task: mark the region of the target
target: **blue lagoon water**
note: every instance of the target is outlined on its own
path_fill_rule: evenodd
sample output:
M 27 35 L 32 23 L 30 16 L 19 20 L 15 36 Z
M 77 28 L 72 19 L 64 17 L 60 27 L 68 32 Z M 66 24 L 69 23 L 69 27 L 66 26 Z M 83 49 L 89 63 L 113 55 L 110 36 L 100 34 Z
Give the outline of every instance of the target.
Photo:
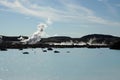
M 96 49 L 78 48 L 66 48 L 64 49 L 52 49 L 54 50 L 52 51 L 42 52 L 42 50 L 40 49 L 26 49 L 22 51 L 16 50 L 0 51 L 0 80 L 120 80 L 120 52 L 119 50 L 101 49 Z M 56 50 L 60 51 L 60 53 L 54 53 L 53 51 Z M 23 52 L 27 52 L 26 51 L 30 53 L 28 54 L 22 54 Z

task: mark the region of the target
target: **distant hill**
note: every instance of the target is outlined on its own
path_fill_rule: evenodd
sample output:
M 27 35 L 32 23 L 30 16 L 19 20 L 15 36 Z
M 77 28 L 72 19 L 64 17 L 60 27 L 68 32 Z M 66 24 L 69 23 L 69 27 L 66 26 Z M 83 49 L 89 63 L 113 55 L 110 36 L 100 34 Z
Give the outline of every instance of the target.
M 120 40 L 120 37 L 113 36 L 111 35 L 97 34 L 89 34 L 91 35 L 86 35 L 80 38 L 73 38 L 66 36 L 57 36 L 45 38 L 40 38 L 42 39 L 38 42 L 41 43 L 46 43 L 53 42 L 54 44 L 54 42 L 58 43 L 65 42 L 71 42 L 71 41 L 75 43 L 82 42 L 89 43 L 87 42 L 96 43 L 103 43 L 103 42 L 107 44 L 111 44 L 119 40 Z M 19 37 L 20 38 L 21 37 L 25 39 L 29 39 L 28 38 L 27 36 L 0 36 L 0 42 L 2 39 L 3 43 L 5 41 L 10 41 L 8 42 L 13 41 L 20 41 Z
M 107 44 L 111 44 L 116 41 L 119 40 L 120 40 L 120 37 L 118 37 L 110 35 L 96 34 L 89 34 L 91 35 L 87 35 L 80 38 L 73 38 L 66 36 L 58 36 L 46 38 L 42 38 L 40 42 L 44 43 L 55 42 L 59 43 L 64 42 L 71 42 L 72 40 L 73 43 L 77 43 L 81 42 L 88 43 L 90 42 L 94 44 L 95 43 L 99 43 L 99 44 L 103 43 Z
M 1 34 L 0 39 L 3 41 L 20 41 L 20 39 L 18 38 L 23 37 L 24 39 L 28 39 L 28 37 L 26 36 L 2 36 Z
M 87 35 L 80 38 L 81 41 L 88 42 L 91 40 L 92 40 L 92 43 L 103 43 L 104 42 L 106 44 L 111 44 L 117 41 L 118 40 L 120 40 L 120 37 L 113 36 L 111 35 L 97 34 L 89 34 L 91 35 Z
M 73 39 L 71 37 L 65 36 L 53 36 L 55 37 L 42 38 L 40 42 L 42 43 L 51 42 L 58 42 L 56 43 L 65 42 L 69 42 Z
M 102 46 L 100 47 L 104 46 L 113 48 L 112 47 L 117 45 L 115 44 L 118 44 L 117 46 L 119 46 L 119 44 L 117 43 L 116 42 L 120 41 L 120 37 L 110 35 L 98 34 L 89 34 L 91 35 L 86 35 L 80 38 L 73 38 L 66 36 L 56 36 L 45 38 L 41 38 L 41 40 L 35 44 L 34 45 L 35 46 L 39 46 L 40 48 L 40 45 L 45 46 L 45 45 L 49 46 L 51 43 L 52 45 L 57 44 L 58 46 L 65 45 L 63 46 L 68 45 L 70 45 L 80 47 L 81 43 L 85 46 L 88 47 L 94 47 L 99 46 L 97 47 Z M 6 47 L 4 46 L 10 47 L 12 46 L 13 47 L 17 46 L 18 47 L 22 45 L 20 38 L 21 40 L 21 38 L 28 39 L 28 37 L 26 36 L 0 36 L 0 47 Z M 27 43 L 25 46 L 27 47 Z M 32 45 L 30 46 L 28 47 L 32 47 Z M 22 47 L 24 47 L 23 45 Z

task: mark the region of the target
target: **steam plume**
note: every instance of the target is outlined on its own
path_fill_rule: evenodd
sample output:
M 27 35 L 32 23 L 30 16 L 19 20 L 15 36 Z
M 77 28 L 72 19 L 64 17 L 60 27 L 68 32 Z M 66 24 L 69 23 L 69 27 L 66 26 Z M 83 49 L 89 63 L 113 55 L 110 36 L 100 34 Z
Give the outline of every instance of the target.
M 51 19 L 49 17 L 46 22 L 48 25 L 51 25 L 52 23 Z
M 52 24 L 52 21 L 48 18 L 46 22 L 47 23 L 41 23 L 36 27 L 38 27 L 37 31 L 32 34 L 33 35 L 28 38 L 28 39 L 20 41 L 23 42 L 25 44 L 35 44 L 39 41 L 41 40 L 41 36 L 44 32 L 44 27 L 45 29 L 48 25 Z

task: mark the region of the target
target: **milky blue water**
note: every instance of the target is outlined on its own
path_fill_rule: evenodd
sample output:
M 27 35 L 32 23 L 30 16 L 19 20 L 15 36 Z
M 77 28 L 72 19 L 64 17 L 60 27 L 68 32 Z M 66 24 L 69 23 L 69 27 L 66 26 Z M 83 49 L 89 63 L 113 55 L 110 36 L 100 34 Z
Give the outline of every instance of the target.
M 22 51 L 16 50 L 0 51 L 0 80 L 120 80 L 120 52 L 119 50 L 101 49 L 96 49 L 78 48 L 69 48 L 64 49 L 55 49 L 52 51 L 45 52 L 41 52 L 43 51 L 40 49 L 26 49 Z M 55 50 L 61 51 L 59 52 L 61 53 L 56 53 L 52 52 Z M 28 54 L 22 54 L 23 52 L 27 52 L 26 51 L 30 53 Z M 70 51 L 69 53 L 67 52 Z

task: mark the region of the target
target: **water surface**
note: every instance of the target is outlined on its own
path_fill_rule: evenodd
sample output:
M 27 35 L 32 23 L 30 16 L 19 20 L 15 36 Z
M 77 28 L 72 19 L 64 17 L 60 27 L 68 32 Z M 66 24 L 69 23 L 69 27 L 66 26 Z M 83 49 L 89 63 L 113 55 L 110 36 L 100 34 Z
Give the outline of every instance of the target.
M 101 49 L 96 49 L 78 48 L 67 48 L 63 49 L 55 49 L 52 51 L 45 52 L 41 52 L 43 51 L 40 49 L 26 49 L 22 51 L 16 50 L 0 51 L 0 80 L 120 80 L 120 52 L 119 50 Z M 59 52 L 61 53 L 56 53 L 52 52 L 55 50 L 61 51 Z M 26 51 L 30 53 L 28 54 L 22 54 L 23 52 L 27 52 Z M 68 52 L 69 50 L 69 54 Z

